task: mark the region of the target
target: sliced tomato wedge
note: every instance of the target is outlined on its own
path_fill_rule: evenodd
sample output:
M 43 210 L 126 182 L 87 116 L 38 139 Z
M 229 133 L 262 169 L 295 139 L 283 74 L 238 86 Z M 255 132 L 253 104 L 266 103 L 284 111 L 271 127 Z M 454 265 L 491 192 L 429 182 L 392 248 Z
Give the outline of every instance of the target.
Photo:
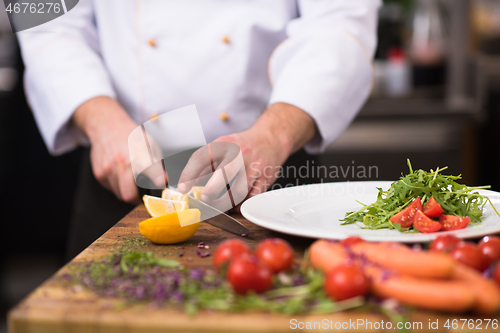
M 431 217 L 437 217 L 441 215 L 444 211 L 438 202 L 432 197 L 426 202 L 426 203 L 423 207 L 423 212 L 426 216 Z
M 457 230 L 465 228 L 470 222 L 470 218 L 466 217 L 461 217 L 453 215 L 441 215 L 439 221 L 442 225 L 443 232 L 444 231 L 446 231 Z
M 421 211 L 420 210 L 415 213 L 413 224 L 414 228 L 423 233 L 432 233 L 441 230 L 442 226 L 442 224 L 437 221 L 432 220 L 432 219 L 427 216 Z
M 393 223 L 400 224 L 401 227 L 406 228 L 410 227 L 413 223 L 414 218 L 416 211 L 420 210 L 421 212 L 422 208 L 421 200 L 418 196 L 411 204 L 401 211 L 390 218 L 390 221 Z

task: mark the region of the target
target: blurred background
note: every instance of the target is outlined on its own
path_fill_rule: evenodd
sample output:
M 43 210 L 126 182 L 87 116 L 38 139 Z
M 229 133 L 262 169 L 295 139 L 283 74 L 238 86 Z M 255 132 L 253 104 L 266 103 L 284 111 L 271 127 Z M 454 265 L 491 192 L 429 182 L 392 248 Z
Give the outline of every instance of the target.
M 385 0 L 381 10 L 378 30 L 379 44 L 374 63 L 375 77 L 372 95 L 353 124 L 326 152 L 315 159 L 316 164 L 343 166 L 376 166 L 379 174 L 372 174 L 371 179 L 394 180 L 407 170 L 405 158 L 410 158 L 414 167 L 428 169 L 448 165 L 450 173 L 463 175 L 463 182 L 469 185 L 492 185 L 494 190 L 500 190 L 500 54 L 500 0 Z M 23 67 L 15 36 L 10 31 L 4 10 L 0 7 L 0 213 L 4 238 L 0 241 L 0 333 L 6 332 L 4 313 L 63 265 L 63 255 L 81 154 L 79 150 L 56 158 L 50 156 L 41 138 L 23 93 Z M 348 178 L 322 179 L 328 181 L 367 180 Z

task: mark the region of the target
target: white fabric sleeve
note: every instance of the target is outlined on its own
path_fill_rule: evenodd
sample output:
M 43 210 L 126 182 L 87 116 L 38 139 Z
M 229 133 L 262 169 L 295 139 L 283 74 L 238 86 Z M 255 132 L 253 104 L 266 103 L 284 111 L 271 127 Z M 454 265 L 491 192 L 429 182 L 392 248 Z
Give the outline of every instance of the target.
M 28 100 L 43 138 L 51 154 L 58 155 L 73 149 L 79 144 L 88 144 L 86 137 L 70 124 L 72 113 L 84 102 L 94 97 L 101 96 L 116 97 L 107 72 L 100 55 L 98 36 L 94 20 L 93 5 L 91 0 L 80 0 L 77 6 L 64 15 L 40 26 L 18 33 L 19 40 L 25 65 L 25 89 Z
M 305 149 L 310 153 L 320 153 L 341 134 L 355 117 L 369 95 L 372 82 L 372 59 L 376 45 L 377 10 L 381 4 L 380 0 L 298 0 L 299 17 L 291 21 L 287 27 L 288 38 L 275 49 L 269 61 L 269 74 L 273 90 L 269 103 L 284 102 L 295 106 L 305 111 L 314 119 L 320 134 L 306 145 Z

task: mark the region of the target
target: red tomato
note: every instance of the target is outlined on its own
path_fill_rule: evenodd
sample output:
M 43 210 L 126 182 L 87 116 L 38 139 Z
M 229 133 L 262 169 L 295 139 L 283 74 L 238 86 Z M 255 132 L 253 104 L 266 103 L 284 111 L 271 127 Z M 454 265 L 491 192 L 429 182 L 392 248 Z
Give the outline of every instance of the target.
M 417 197 L 409 206 L 405 208 L 401 211 L 390 218 L 391 223 L 396 223 L 401 225 L 401 227 L 406 228 L 410 227 L 413 223 L 413 219 L 417 210 L 422 210 L 422 208 L 421 199 Z
M 294 254 L 293 250 L 290 244 L 286 241 L 282 239 L 276 238 L 270 238 L 264 240 L 260 242 L 256 249 L 255 253 L 257 257 L 273 271 L 273 273 L 277 273 L 291 268 L 293 264 Z
M 480 249 L 472 243 L 462 242 L 455 247 L 449 254 L 456 260 L 481 272 L 487 268 L 488 264 L 486 259 Z
M 431 217 L 437 217 L 441 215 L 444 211 L 438 202 L 432 197 L 426 202 L 426 203 L 423 207 L 423 212 L 426 216 Z
M 486 236 L 479 242 L 479 246 L 489 265 L 496 261 L 500 260 L 500 239 L 499 237 L 491 236 Z
M 494 271 L 493 278 L 495 282 L 499 285 L 500 285 L 500 265 L 497 265 Z
M 461 241 L 459 238 L 453 235 L 440 235 L 432 241 L 432 242 L 429 249 L 432 251 L 435 251 L 447 253 L 454 249 L 456 245 L 460 243 Z
M 227 274 L 227 279 L 237 293 L 241 294 L 245 294 L 251 291 L 258 293 L 268 290 L 272 285 L 272 273 L 271 269 L 259 261 L 257 257 L 248 254 L 244 254 L 235 258 L 230 262 Z
M 367 294 L 369 287 L 369 282 L 362 269 L 355 265 L 349 264 L 345 264 L 332 269 L 326 276 L 324 285 L 324 289 L 327 295 L 337 301 L 340 301 L 358 296 L 363 296 Z
M 217 248 L 213 256 L 213 266 L 218 269 L 229 261 L 229 260 L 241 255 L 245 253 L 251 254 L 251 250 L 247 244 L 240 240 L 236 239 L 230 239 L 222 242 Z
M 418 230 L 423 233 L 431 233 L 439 231 L 442 227 L 441 223 L 438 222 L 431 219 L 422 212 L 423 211 L 418 210 L 415 214 L 414 220 L 413 223 L 414 228 Z
M 341 245 L 345 247 L 348 247 L 353 245 L 357 243 L 363 242 L 365 241 L 361 238 L 356 236 L 352 236 L 347 238 L 346 238 L 341 241 L 340 244 Z
M 439 222 L 443 225 L 442 230 L 444 231 L 448 231 L 462 229 L 466 227 L 469 223 L 470 222 L 470 218 L 466 217 L 462 217 L 451 215 L 441 215 Z

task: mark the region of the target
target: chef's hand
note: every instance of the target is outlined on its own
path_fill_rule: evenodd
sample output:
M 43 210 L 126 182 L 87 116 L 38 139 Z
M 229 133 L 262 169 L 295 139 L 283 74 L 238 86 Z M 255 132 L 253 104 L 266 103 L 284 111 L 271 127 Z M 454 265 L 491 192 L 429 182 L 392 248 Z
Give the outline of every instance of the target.
M 73 124 L 85 134 L 87 135 L 91 144 L 91 151 L 90 155 L 92 167 L 94 175 L 101 185 L 114 193 L 119 199 L 129 203 L 138 203 L 140 199 L 132 170 L 129 156 L 128 139 L 129 135 L 138 125 L 133 121 L 122 107 L 114 100 L 108 97 L 96 97 L 82 104 L 75 112 L 72 118 Z M 157 175 L 156 179 L 152 179 L 156 183 L 165 183 L 164 175 Z
M 241 150 L 246 171 L 248 194 L 246 198 L 265 192 L 275 181 L 280 168 L 290 155 L 301 148 L 316 135 L 317 131 L 314 121 L 306 112 L 294 106 L 283 103 L 276 103 L 268 108 L 249 130 L 218 138 L 214 142 L 230 142 L 238 145 Z M 200 161 L 193 157 L 188 163 L 180 179 L 180 184 L 187 182 L 185 187 L 179 186 L 179 190 L 185 193 L 193 186 L 188 181 L 196 178 L 198 174 L 203 174 L 206 168 L 194 165 Z M 224 181 L 215 181 L 211 178 L 201 193 L 201 199 L 208 202 L 215 199 L 221 192 L 220 184 L 224 184 Z M 231 179 L 238 170 L 225 170 Z M 217 172 L 214 177 L 222 177 Z

